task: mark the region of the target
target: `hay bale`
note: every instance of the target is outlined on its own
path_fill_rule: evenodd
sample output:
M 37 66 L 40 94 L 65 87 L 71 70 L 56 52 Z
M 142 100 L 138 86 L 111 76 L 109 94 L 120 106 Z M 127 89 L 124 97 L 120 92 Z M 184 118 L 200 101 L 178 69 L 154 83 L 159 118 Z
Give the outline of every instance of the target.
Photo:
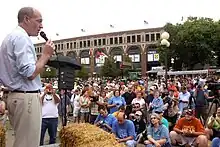
M 3 125 L 0 125 L 0 147 L 6 147 L 6 133 L 5 129 Z
M 125 147 L 125 145 L 123 144 L 119 144 L 116 140 L 114 135 L 106 132 L 99 128 L 93 125 L 89 124 L 82 123 L 80 124 L 71 124 L 65 127 L 61 130 L 59 136 L 60 134 L 61 147 L 114 147 Z

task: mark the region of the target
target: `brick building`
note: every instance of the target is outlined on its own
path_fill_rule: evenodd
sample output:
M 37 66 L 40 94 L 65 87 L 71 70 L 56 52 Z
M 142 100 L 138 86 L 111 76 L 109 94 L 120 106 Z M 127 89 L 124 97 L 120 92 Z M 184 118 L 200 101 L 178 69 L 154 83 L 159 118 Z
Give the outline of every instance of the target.
M 100 34 L 71 38 L 59 40 L 54 41 L 56 49 L 59 55 L 69 56 L 76 59 L 80 63 L 86 67 L 91 73 L 98 72 L 100 67 L 98 66 L 99 62 L 95 57 L 97 51 L 101 49 L 106 55 L 114 56 L 117 61 L 123 61 L 123 56 L 128 55 L 132 60 L 133 66 L 141 72 L 142 76 L 145 76 L 147 71 L 152 69 L 151 67 L 159 65 L 159 55 L 156 49 L 156 46 L 163 30 L 162 26 L 161 28 L 154 28 L 134 30 L 117 32 Z M 36 51 L 38 56 L 41 54 L 43 43 L 35 44 Z

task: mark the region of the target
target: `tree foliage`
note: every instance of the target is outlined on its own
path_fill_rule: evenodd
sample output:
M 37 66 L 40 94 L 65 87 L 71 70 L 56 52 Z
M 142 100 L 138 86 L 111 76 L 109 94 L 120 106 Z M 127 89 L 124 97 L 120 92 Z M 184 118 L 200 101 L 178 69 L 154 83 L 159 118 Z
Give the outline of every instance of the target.
M 119 70 L 116 66 L 116 63 L 114 62 L 116 62 L 113 57 L 110 56 L 106 58 L 105 59 L 104 65 L 101 67 L 101 75 L 105 77 L 116 77 L 120 75 L 120 68 Z
M 87 79 L 89 76 L 88 72 L 84 66 L 83 66 L 80 68 L 82 69 L 76 72 L 76 77 L 84 79 Z
M 123 71 L 123 75 L 126 76 L 130 75 L 129 74 L 129 70 L 130 71 L 134 68 L 132 67 L 124 67 Z M 132 62 L 131 58 L 127 55 L 125 55 L 124 58 L 124 62 L 132 63 Z
M 220 21 L 217 22 L 209 18 L 204 18 L 190 17 L 182 24 L 175 24 L 168 23 L 164 26 L 164 30 L 168 32 L 170 35 L 169 41 L 170 43 L 170 47 L 165 49 L 167 49 L 168 61 L 168 65 L 170 66 L 170 62 L 171 58 L 175 58 L 175 67 L 186 67 L 189 69 L 193 69 L 196 64 L 200 64 L 203 65 L 207 64 L 214 65 L 219 64 L 219 56 L 218 56 L 220 52 L 219 50 L 220 44 Z M 165 54 L 164 48 L 159 47 L 158 49 L 160 53 L 160 60 L 163 64 L 165 59 Z
M 49 67 L 50 68 L 45 68 L 43 72 L 41 73 L 41 77 L 44 78 L 53 78 L 57 77 L 57 70 L 55 68 Z
M 112 56 L 108 56 L 108 58 L 106 58 L 104 64 L 101 68 L 101 76 L 108 77 L 114 77 L 121 76 L 122 74 L 122 70 L 118 67 L 117 67 L 115 59 Z M 128 72 L 132 69 L 129 65 L 129 67 L 125 66 L 123 68 L 123 76 L 128 76 Z M 124 56 L 123 59 L 124 63 L 125 62 L 131 63 L 132 62 L 130 57 L 128 56 Z

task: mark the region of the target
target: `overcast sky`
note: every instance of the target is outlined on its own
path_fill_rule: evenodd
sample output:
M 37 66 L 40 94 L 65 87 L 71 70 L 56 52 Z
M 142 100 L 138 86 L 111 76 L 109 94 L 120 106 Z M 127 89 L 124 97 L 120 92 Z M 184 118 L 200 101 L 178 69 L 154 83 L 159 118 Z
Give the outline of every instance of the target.
M 176 23 L 181 21 L 182 16 L 185 18 L 189 16 L 209 17 L 218 20 L 220 17 L 220 0 L 2 0 L 0 7 L 0 16 L 1 20 L 0 35 L 0 43 L 3 39 L 14 28 L 17 26 L 17 13 L 20 8 L 24 6 L 31 6 L 36 8 L 42 13 L 43 19 L 44 30 L 50 38 L 54 40 L 64 38 L 81 36 L 93 34 L 111 32 L 135 29 L 139 29 L 164 26 L 167 22 Z M 37 38 L 33 39 L 34 43 L 38 42 Z M 148 21 L 148 25 L 144 24 L 144 20 Z M 109 27 L 111 23 L 115 27 L 113 28 Z M 85 32 L 81 32 L 81 28 L 85 30 Z M 57 32 L 60 36 L 55 36 Z

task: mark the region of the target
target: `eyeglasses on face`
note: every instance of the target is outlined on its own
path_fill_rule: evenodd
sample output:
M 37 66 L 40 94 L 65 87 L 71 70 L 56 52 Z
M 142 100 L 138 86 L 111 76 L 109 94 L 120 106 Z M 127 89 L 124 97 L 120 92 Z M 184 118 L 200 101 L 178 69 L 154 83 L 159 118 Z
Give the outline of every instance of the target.
M 158 119 L 156 117 L 152 117 L 151 120 L 156 119 Z

